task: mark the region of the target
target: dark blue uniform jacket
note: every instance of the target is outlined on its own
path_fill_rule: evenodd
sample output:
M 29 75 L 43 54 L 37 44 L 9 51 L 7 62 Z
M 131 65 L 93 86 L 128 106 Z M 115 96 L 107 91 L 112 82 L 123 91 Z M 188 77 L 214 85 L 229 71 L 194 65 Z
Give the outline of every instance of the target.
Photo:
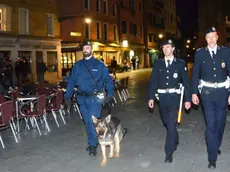
M 166 68 L 165 61 L 164 59 L 160 59 L 155 62 L 150 79 L 149 94 L 149 99 L 155 99 L 155 94 L 157 93 L 157 89 L 178 88 L 179 88 L 179 83 L 183 83 L 182 84 L 185 88 L 184 97 L 184 101 L 192 102 L 191 101 L 191 96 L 189 84 L 189 80 L 188 76 L 187 69 L 185 62 L 183 60 L 176 58 L 175 57 L 172 63 L 169 68 Z M 159 94 L 159 95 L 160 104 L 175 105 L 179 105 L 180 95 L 175 93 L 168 93 L 166 94 Z

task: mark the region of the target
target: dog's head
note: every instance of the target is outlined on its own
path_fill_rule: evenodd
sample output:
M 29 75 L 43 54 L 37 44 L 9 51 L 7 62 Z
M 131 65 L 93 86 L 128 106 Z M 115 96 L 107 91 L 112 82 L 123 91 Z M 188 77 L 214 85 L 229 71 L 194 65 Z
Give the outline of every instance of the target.
M 94 116 L 92 116 L 93 123 L 95 124 L 95 128 L 99 139 L 105 139 L 106 133 L 108 132 L 109 128 L 109 123 L 111 119 L 111 115 L 108 115 L 106 118 L 102 119 L 98 119 Z

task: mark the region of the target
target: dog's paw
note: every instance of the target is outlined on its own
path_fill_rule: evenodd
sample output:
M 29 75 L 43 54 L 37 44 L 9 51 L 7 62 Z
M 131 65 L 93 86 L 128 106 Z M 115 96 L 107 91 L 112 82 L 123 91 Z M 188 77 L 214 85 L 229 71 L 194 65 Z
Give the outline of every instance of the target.
M 116 152 L 115 155 L 116 158 L 119 158 L 120 156 L 119 152 Z
M 101 163 L 101 167 L 105 167 L 106 165 L 106 160 L 103 160 Z
M 114 154 L 110 154 L 109 157 L 111 160 L 114 156 Z

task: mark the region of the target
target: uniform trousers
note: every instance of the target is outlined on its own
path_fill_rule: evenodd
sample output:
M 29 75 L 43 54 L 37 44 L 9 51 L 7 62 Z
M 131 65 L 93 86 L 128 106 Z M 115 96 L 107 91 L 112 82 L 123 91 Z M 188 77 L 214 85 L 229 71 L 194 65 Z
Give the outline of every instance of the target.
M 94 97 L 84 97 L 86 98 L 81 98 L 80 104 L 80 107 L 79 107 L 84 121 L 86 130 L 88 137 L 88 145 L 95 146 L 97 146 L 98 142 L 97 136 L 94 124 L 92 120 L 92 115 L 93 115 L 97 118 L 101 118 L 102 104 L 97 101 L 96 100 Z
M 229 94 L 227 89 L 223 88 L 215 88 L 217 89 L 212 88 L 212 89 L 204 87 L 201 92 L 202 105 L 203 107 L 205 120 L 206 124 L 205 137 L 207 148 L 208 156 L 208 160 L 211 161 L 216 161 L 217 159 L 218 151 L 221 145 L 223 137 L 226 119 L 227 109 L 228 96 Z
M 177 149 L 177 145 L 179 144 L 179 138 L 176 126 L 177 124 L 178 109 L 179 109 L 177 105 L 165 105 L 162 103 L 160 103 L 160 112 L 162 120 L 167 131 L 165 143 L 165 151 L 166 155 L 171 154 Z

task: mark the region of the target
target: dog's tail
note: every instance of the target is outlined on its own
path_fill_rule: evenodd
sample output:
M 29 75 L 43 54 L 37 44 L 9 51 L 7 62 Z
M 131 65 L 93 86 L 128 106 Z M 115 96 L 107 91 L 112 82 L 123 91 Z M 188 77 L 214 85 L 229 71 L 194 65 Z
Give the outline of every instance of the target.
M 122 131 L 122 137 L 123 139 L 125 135 L 126 135 L 128 130 L 126 129 L 128 128 L 124 128 Z

